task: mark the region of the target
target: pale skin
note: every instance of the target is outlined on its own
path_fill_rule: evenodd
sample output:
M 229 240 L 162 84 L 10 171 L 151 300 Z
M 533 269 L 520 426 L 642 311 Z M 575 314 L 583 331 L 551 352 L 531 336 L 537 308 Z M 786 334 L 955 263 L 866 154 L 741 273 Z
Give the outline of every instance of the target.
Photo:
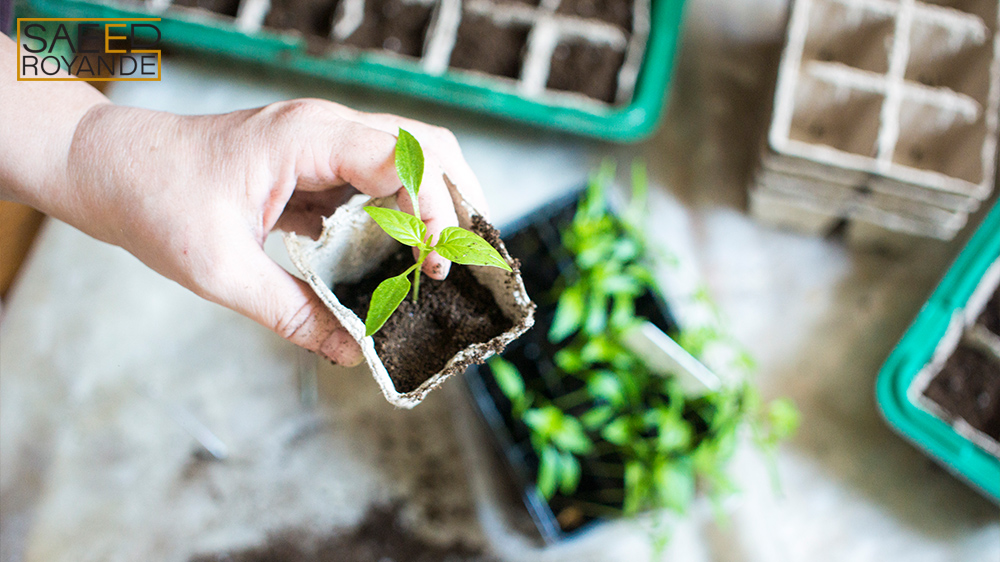
M 0 198 L 28 204 L 101 240 L 124 248 L 153 269 L 203 297 L 253 319 L 288 340 L 340 364 L 351 365 L 361 361 L 360 348 L 308 286 L 274 263 L 263 251 L 264 238 L 275 228 L 315 234 L 319 215 L 328 215 L 356 191 L 379 197 L 395 195 L 401 210 L 413 212 L 394 165 L 395 134 L 401 126 L 415 135 L 425 151 L 425 170 L 419 198 L 422 218 L 435 238 L 444 227 L 458 225 L 444 176 L 461 188 L 464 196 L 480 210 L 486 207 L 479 183 L 463 157 L 454 136 L 445 129 L 390 115 L 363 113 L 325 100 L 301 99 L 220 115 L 188 116 L 117 106 L 84 82 L 32 82 L 15 80 L 15 43 L 0 34 Z M 444 279 L 451 263 L 432 252 L 422 268 L 431 278 Z

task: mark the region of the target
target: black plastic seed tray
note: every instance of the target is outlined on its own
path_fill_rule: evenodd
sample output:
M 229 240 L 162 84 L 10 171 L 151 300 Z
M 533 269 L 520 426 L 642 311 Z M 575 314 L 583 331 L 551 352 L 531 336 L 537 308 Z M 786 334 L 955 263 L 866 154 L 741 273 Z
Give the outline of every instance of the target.
M 472 366 L 466 373 L 464 379 L 477 410 L 490 429 L 494 443 L 505 460 L 514 485 L 519 488 L 524 502 L 539 532 L 546 543 L 553 543 L 585 531 L 620 509 L 621 500 L 606 492 L 623 488 L 622 479 L 597 475 L 595 467 L 584 458 L 581 463 L 581 478 L 577 492 L 570 498 L 558 493 L 548 501 L 539 493 L 535 484 L 539 467 L 539 460 L 530 443 L 528 428 L 512 415 L 510 402 L 496 384 L 492 371 L 488 365 Z M 560 276 L 574 267 L 572 257 L 562 246 L 560 232 L 571 222 L 583 190 L 579 190 L 547 204 L 525 217 L 501 228 L 502 237 L 511 255 L 520 261 L 523 279 L 528 293 L 538 305 L 535 326 L 506 349 L 502 356 L 518 368 L 528 387 L 542 383 L 556 396 L 576 390 L 565 386 L 578 381 L 540 381 L 546 373 L 554 369 L 553 357 L 563 344 L 555 345 L 549 342 L 547 336 L 554 314 L 557 297 L 553 292 Z M 649 291 L 635 302 L 636 314 L 649 320 L 667 333 L 676 333 L 677 326 L 662 296 Z M 588 515 L 573 511 L 582 501 L 593 509 Z M 594 515 L 593 511 L 605 511 L 606 516 Z M 612 463 L 616 459 L 601 459 Z

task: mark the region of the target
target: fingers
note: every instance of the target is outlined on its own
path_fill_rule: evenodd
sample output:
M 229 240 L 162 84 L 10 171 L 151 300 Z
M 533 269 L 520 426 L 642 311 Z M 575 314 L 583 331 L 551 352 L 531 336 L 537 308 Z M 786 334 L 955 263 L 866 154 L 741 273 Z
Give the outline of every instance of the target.
M 229 247 L 228 258 L 218 265 L 223 271 L 214 277 L 204 291 L 207 298 L 234 310 L 258 322 L 294 344 L 315 352 L 340 365 L 353 366 L 361 362 L 362 357 L 360 347 L 306 283 L 293 277 L 272 261 L 249 236 L 245 241 L 234 241 Z
M 440 165 L 443 172 L 459 190 L 463 197 L 485 217 L 489 218 L 489 210 L 481 185 L 471 168 L 465 160 L 456 138 L 448 129 L 434 126 L 418 121 L 388 114 L 373 114 L 359 112 L 340 106 L 340 115 L 394 135 L 397 134 L 399 128 L 405 129 L 415 136 L 421 144 L 426 156 L 428 152 Z

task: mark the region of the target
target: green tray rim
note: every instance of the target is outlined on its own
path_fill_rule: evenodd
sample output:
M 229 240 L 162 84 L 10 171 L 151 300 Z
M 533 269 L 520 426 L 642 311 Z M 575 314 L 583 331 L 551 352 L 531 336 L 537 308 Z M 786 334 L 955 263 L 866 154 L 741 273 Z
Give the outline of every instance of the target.
M 157 14 L 138 6 L 132 7 L 105 4 L 91 0 L 22 0 L 17 17 L 159 17 L 165 44 L 248 61 L 330 80 L 404 95 L 537 126 L 620 143 L 636 142 L 651 136 L 658 126 L 667 99 L 678 48 L 685 0 L 651 0 L 651 23 L 646 52 L 640 70 L 633 99 L 629 104 L 614 109 L 565 99 L 564 103 L 525 98 L 493 79 L 460 72 L 447 72 L 439 77 L 425 74 L 414 60 L 369 53 L 342 53 L 334 57 L 320 57 L 307 53 L 305 38 L 299 35 L 266 30 L 246 35 L 236 29 L 231 18 L 209 17 L 173 11 Z
M 943 336 L 955 311 L 964 307 L 990 265 L 1000 257 L 1000 203 L 996 203 L 952 265 L 880 370 L 876 383 L 876 398 L 882 414 L 891 427 L 953 473 L 966 480 L 994 502 L 1000 503 L 1000 460 L 955 431 L 949 424 L 915 405 L 908 397 L 907 390 L 919 371 L 930 359 L 939 341 Z

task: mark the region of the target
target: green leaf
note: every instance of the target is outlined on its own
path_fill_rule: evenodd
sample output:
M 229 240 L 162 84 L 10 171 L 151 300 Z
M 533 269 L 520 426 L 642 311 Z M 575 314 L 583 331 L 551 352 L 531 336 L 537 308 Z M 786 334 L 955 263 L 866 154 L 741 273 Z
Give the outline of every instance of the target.
M 645 466 L 640 462 L 635 459 L 626 463 L 624 475 L 625 498 L 623 507 L 625 512 L 631 514 L 635 513 L 646 503 L 646 499 L 649 491 L 648 472 Z
M 588 335 L 596 335 L 604 332 L 607 324 L 609 298 L 608 294 L 601 290 L 594 290 L 590 295 L 588 306 L 587 317 L 583 328 Z
M 512 403 L 516 403 L 523 399 L 525 388 L 523 378 L 515 366 L 509 362 L 497 356 L 488 359 L 488 364 L 493 373 L 495 379 L 502 392 Z
M 553 406 L 547 406 L 540 408 L 536 408 L 526 411 L 523 417 L 523 421 L 531 428 L 534 433 L 550 438 L 559 429 L 562 413 L 559 409 Z
M 379 330 L 398 307 L 410 289 L 410 282 L 405 274 L 389 278 L 380 283 L 373 293 L 365 324 L 366 336 L 371 336 Z
M 584 454 L 592 450 L 593 444 L 587 435 L 581 423 L 575 418 L 569 415 L 561 414 L 557 431 L 552 436 L 553 441 L 561 450 Z
M 693 432 L 689 423 L 684 420 L 679 415 L 675 416 L 665 412 L 664 415 L 658 416 L 658 420 L 657 449 L 663 452 L 671 452 L 683 450 L 690 446 L 692 440 Z
M 551 343 L 558 343 L 578 330 L 581 325 L 585 313 L 584 290 L 582 284 L 577 284 L 568 288 L 560 295 L 555 314 L 548 336 Z
M 511 272 L 511 268 L 497 250 L 482 238 L 474 233 L 458 227 L 446 227 L 442 231 L 433 249 L 441 256 L 453 262 L 465 265 L 476 265 L 497 267 Z
M 580 353 L 571 348 L 564 348 L 556 352 L 553 359 L 557 367 L 566 373 L 573 374 L 580 372 L 584 368 L 585 364 L 581 357 Z
M 539 491 L 545 499 L 550 499 L 554 494 L 556 490 L 560 460 L 559 452 L 554 447 L 546 446 L 540 452 L 540 461 L 537 482 L 537 486 Z
M 685 511 L 693 499 L 695 486 L 694 474 L 689 463 L 683 462 L 674 462 L 662 460 L 657 463 L 653 475 L 653 484 L 661 505 L 680 513 Z
M 424 169 L 424 155 L 419 143 L 410 133 L 400 128 L 395 149 L 395 163 L 397 174 L 410 196 L 416 210 L 417 208 L 417 199 Z M 418 210 L 415 214 L 419 214 Z
M 774 400 L 768 405 L 767 416 L 770 427 L 770 440 L 775 442 L 789 438 L 796 432 L 800 422 L 800 415 L 798 410 L 792 402 L 786 398 L 780 398 Z
M 579 484 L 581 472 L 580 464 L 573 454 L 566 452 L 561 454 L 560 465 L 560 490 L 562 494 L 568 496 L 575 492 Z
M 624 403 L 625 398 L 621 382 L 614 372 L 604 370 L 598 371 L 591 375 L 587 382 L 588 393 L 594 397 L 605 401 L 614 406 L 619 406 Z
M 415 247 L 423 246 L 426 236 L 426 227 L 422 221 L 407 213 L 392 209 L 372 206 L 368 206 L 363 208 L 373 220 L 389 235 L 396 240 L 408 246 Z
M 623 416 L 615 419 L 605 426 L 601 433 L 602 437 L 610 443 L 620 446 L 624 446 L 630 442 L 633 436 L 631 420 L 627 417 Z
M 584 426 L 591 430 L 595 430 L 605 424 L 614 414 L 614 410 L 609 405 L 600 405 L 592 408 L 583 414 L 580 419 Z

